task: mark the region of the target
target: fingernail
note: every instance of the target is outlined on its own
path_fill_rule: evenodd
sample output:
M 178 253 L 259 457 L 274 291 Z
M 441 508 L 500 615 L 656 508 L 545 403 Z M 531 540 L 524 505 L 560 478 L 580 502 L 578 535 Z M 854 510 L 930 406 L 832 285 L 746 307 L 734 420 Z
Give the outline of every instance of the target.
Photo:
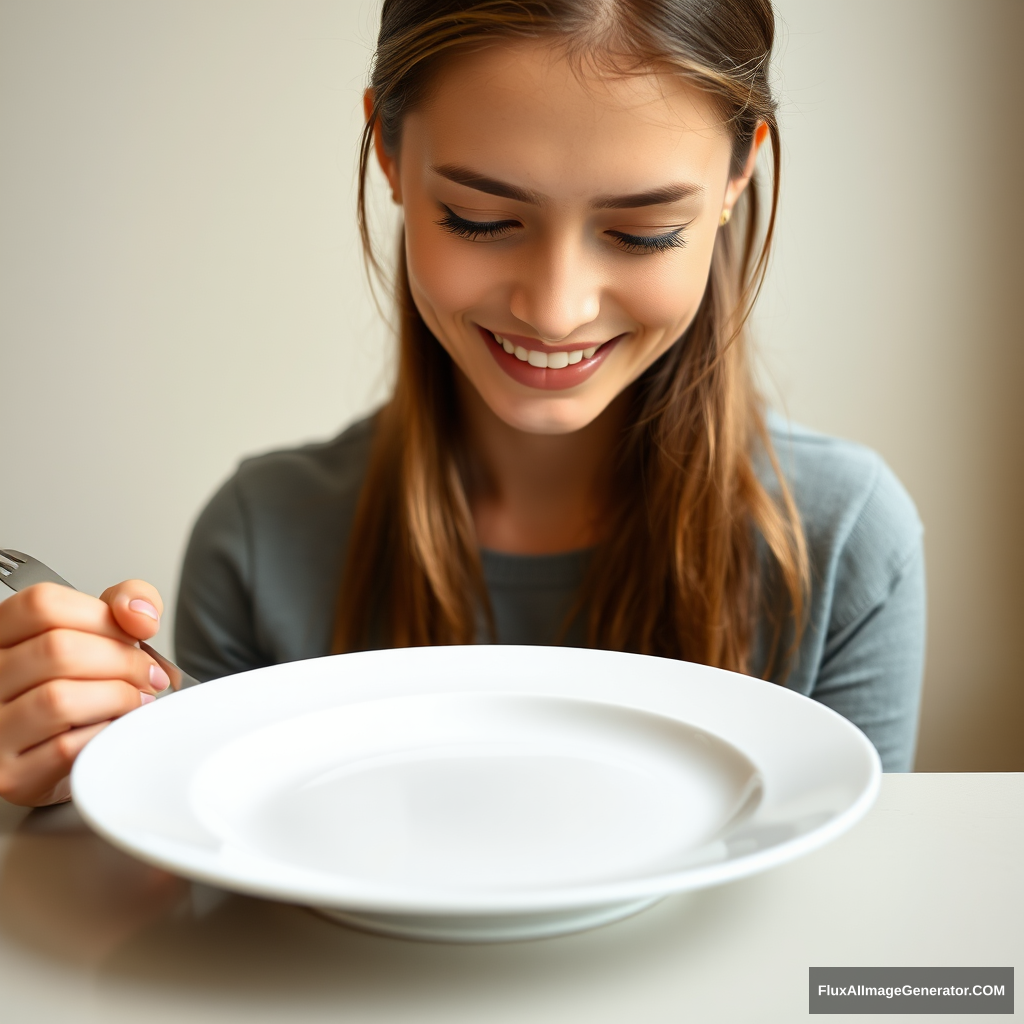
M 156 691 L 164 691 L 170 684 L 170 679 L 166 672 L 157 664 L 150 665 L 149 674 L 150 684 Z
M 133 599 L 128 606 L 130 610 L 143 614 L 158 622 L 160 618 L 158 611 L 152 603 L 142 599 Z
M 154 695 L 143 692 L 140 695 L 141 700 L 141 704 L 144 705 L 154 701 L 156 699 Z

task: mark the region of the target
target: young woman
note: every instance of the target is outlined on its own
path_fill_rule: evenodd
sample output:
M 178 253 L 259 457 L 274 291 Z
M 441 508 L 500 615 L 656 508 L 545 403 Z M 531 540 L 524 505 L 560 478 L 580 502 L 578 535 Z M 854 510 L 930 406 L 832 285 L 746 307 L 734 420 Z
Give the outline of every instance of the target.
M 384 0 L 360 163 L 360 217 L 368 256 L 379 269 L 365 220 L 365 180 L 374 153 L 405 218 L 395 281 L 400 322 L 398 372 L 393 398 L 376 414 L 329 442 L 246 461 L 200 516 L 186 557 L 178 609 L 177 653 L 184 668 L 202 679 L 285 661 L 368 647 L 477 642 L 589 645 L 699 661 L 764 677 L 826 703 L 859 725 L 875 743 L 888 770 L 908 770 L 912 762 L 923 656 L 924 612 L 921 530 L 913 504 L 878 457 L 861 448 L 794 428 L 766 414 L 750 375 L 745 322 L 769 255 L 779 188 L 779 141 L 768 74 L 775 20 L 768 0 Z M 33 805 L 66 797 L 69 765 L 90 736 L 167 685 L 165 675 L 132 642 L 156 632 L 162 604 L 151 586 L 131 580 L 95 599 L 56 587 L 33 587 L 0 605 L 0 796 Z M 767 145 L 774 171 L 766 224 L 761 225 L 754 167 Z

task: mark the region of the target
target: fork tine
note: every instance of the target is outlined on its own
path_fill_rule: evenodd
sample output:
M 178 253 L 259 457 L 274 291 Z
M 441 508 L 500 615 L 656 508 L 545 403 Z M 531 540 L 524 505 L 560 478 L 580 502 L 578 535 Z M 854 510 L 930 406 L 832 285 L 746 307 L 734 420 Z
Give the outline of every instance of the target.
M 17 571 L 19 567 L 25 563 L 27 559 L 23 554 L 12 549 L 4 549 L 0 548 L 0 579 L 5 579 Z
M 31 556 L 17 550 L 0 548 L 0 579 L 13 590 L 18 591 L 40 582 L 52 582 L 75 589 L 65 580 L 44 564 Z

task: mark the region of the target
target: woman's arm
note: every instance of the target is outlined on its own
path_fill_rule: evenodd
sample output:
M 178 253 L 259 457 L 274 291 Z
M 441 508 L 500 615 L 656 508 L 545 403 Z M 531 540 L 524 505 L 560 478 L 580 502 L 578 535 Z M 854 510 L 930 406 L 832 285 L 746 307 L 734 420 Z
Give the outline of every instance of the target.
M 251 540 L 235 476 L 222 486 L 197 520 L 185 554 L 178 597 L 175 625 L 175 651 L 180 666 L 202 682 L 272 663 L 260 646 L 256 635 L 252 602 L 252 573 Z
M 176 653 L 182 667 L 201 680 L 329 653 L 336 598 L 347 543 L 372 441 L 372 417 L 357 422 L 333 440 L 246 459 L 214 496 L 197 521 L 185 556 L 177 606 Z
M 861 727 L 878 751 L 885 772 L 908 772 L 913 770 L 924 660 L 926 599 L 923 551 L 918 543 L 882 599 L 866 609 L 842 629 L 827 638 L 812 696 Z
M 876 746 L 886 772 L 912 771 L 920 702 L 925 641 L 925 581 L 922 525 L 911 497 L 881 456 L 861 445 L 824 435 L 771 416 L 773 442 L 801 514 L 811 562 L 811 595 L 797 659 L 783 681 L 790 687 L 825 704 L 857 725 Z

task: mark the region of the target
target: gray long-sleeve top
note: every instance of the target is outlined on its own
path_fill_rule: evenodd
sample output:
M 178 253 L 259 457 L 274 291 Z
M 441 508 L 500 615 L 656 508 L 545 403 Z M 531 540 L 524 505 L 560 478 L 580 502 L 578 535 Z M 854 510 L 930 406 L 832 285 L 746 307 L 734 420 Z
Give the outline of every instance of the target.
M 879 456 L 858 445 L 820 435 L 772 417 L 769 422 L 773 443 L 801 516 L 811 558 L 812 586 L 807 626 L 784 685 L 831 707 L 862 729 L 875 745 L 886 771 L 910 771 L 913 763 L 924 656 L 925 604 L 922 528 L 911 499 Z M 331 441 L 247 459 L 219 490 L 197 520 L 185 557 L 177 608 L 176 649 L 180 665 L 200 680 L 329 653 L 336 597 L 347 544 L 372 440 L 372 420 L 362 420 Z M 590 551 L 540 556 L 520 556 L 484 550 L 480 553 L 500 643 L 553 644 L 584 577 Z M 762 479 L 771 492 L 778 489 L 770 468 L 762 466 Z M 763 654 L 755 652 L 751 671 L 760 675 Z

